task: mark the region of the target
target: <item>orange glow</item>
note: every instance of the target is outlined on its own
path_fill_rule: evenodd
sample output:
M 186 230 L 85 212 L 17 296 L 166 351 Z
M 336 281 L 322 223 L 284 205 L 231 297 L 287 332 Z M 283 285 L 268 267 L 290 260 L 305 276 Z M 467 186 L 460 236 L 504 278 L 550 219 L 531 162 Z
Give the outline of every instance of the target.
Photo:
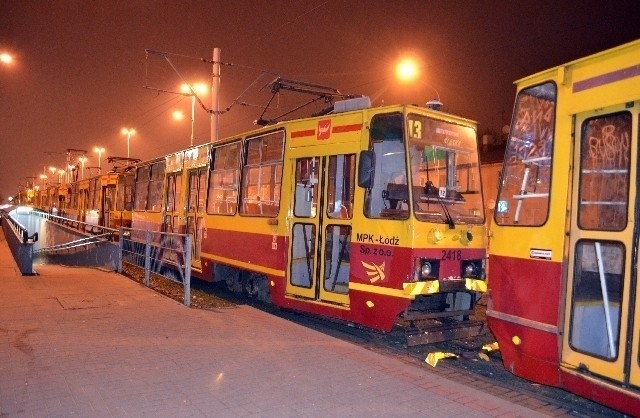
M 396 66 L 396 75 L 398 79 L 404 82 L 412 81 L 417 78 L 419 73 L 418 66 L 417 62 L 413 59 L 409 58 L 405 58 L 398 62 Z
M 184 118 L 184 114 L 183 112 L 179 110 L 175 110 L 172 114 L 174 120 L 179 121 L 183 120 Z
M 13 58 L 10 54 L 6 53 L 0 53 L 0 62 L 4 63 L 5 64 L 10 64 L 13 62 Z
M 206 84 L 202 83 L 193 83 L 190 88 L 188 84 L 183 84 L 180 86 L 180 90 L 183 94 L 188 95 L 192 95 L 192 88 L 196 95 L 201 95 L 206 94 L 208 90 L 208 86 Z

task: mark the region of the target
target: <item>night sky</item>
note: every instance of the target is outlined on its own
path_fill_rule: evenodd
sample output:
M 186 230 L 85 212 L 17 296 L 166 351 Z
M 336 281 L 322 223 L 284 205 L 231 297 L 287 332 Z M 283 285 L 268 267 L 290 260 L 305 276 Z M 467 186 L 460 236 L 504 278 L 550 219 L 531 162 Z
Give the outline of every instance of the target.
M 88 150 L 88 167 L 99 165 L 94 146 L 107 148 L 102 157 L 127 155 L 127 142 L 121 127 L 134 127 L 138 133 L 131 140 L 131 156 L 146 160 L 189 147 L 191 98 L 158 90 L 176 91 L 183 80 L 210 82 L 211 65 L 199 59 L 211 59 L 214 46 L 222 49 L 222 66 L 220 106 L 224 109 L 236 102 L 220 119 L 220 138 L 251 130 L 270 96 L 267 84 L 278 76 L 333 87 L 347 94 L 369 94 L 374 105 L 405 103 L 422 104 L 439 97 L 447 111 L 478 121 L 480 134 L 509 124 L 515 92 L 514 80 L 640 37 L 640 10 L 637 1 L 519 1 L 339 0 L 291 1 L 279 0 L 135 1 L 0 0 L 0 52 L 10 52 L 15 58 L 13 65 L 0 65 L 0 198 L 12 195 L 33 176 L 42 174 L 45 166 L 65 166 L 67 148 Z M 407 53 L 422 62 L 419 80 L 403 85 L 394 76 L 394 64 Z M 195 145 L 210 141 L 210 116 L 198 106 L 195 118 Z M 280 107 L 264 115 L 271 118 L 309 97 L 286 93 L 276 103 Z M 186 113 L 186 119 L 176 123 L 171 115 L 176 108 Z M 157 54 L 146 55 L 145 50 L 165 51 L 169 60 Z M 210 94 L 201 99 L 210 108 Z M 316 108 L 297 114 L 308 115 Z

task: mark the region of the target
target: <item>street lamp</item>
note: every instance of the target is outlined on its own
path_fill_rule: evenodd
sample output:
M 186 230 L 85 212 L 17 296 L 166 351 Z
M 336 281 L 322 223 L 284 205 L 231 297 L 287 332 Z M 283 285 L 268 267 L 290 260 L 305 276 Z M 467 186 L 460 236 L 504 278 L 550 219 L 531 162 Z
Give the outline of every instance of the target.
M 415 60 L 410 58 L 406 58 L 399 61 L 396 66 L 396 75 L 399 80 L 403 82 L 410 82 L 416 79 L 419 73 L 418 66 Z
M 181 85 L 180 89 L 183 95 L 187 96 L 191 96 L 191 135 L 190 146 L 193 146 L 194 136 L 195 108 L 196 96 L 201 95 L 207 94 L 208 88 L 204 83 L 197 83 L 190 85 L 185 83 Z
M 4 52 L 2 53 L 0 53 L 0 62 L 7 65 L 13 63 L 13 56 L 8 53 Z
M 131 157 L 130 156 L 130 140 L 131 136 L 136 134 L 136 130 L 132 128 L 122 128 L 121 132 L 123 135 L 127 135 L 127 158 Z
M 78 160 L 81 164 L 81 180 L 85 179 L 84 178 L 84 172 L 85 164 L 88 159 L 86 156 L 80 156 L 78 159 Z
M 62 180 L 64 175 L 66 174 L 66 170 L 60 169 L 59 168 L 57 172 L 58 176 L 58 183 L 61 184 L 62 184 Z
M 96 146 L 95 148 L 94 146 L 94 151 L 98 153 L 98 164 L 99 174 L 101 174 L 101 156 L 102 154 L 105 150 L 105 148 Z

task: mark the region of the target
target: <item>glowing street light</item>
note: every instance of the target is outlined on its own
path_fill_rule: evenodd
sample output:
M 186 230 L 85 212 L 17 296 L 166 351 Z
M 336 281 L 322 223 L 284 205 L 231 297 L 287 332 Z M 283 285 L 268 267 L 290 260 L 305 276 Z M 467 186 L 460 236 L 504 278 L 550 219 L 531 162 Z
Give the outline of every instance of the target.
M 208 89 L 207 85 L 203 83 L 196 83 L 191 85 L 187 84 L 182 84 L 180 87 L 180 91 L 186 96 L 191 96 L 191 135 L 190 146 L 193 146 L 194 136 L 195 109 L 196 95 L 203 95 L 207 93 Z M 174 113 L 174 119 L 176 118 L 175 111 Z
M 13 56 L 8 53 L 4 52 L 2 53 L 0 53 L 0 62 L 8 65 L 13 63 Z
M 81 180 L 84 179 L 84 172 L 85 164 L 88 159 L 86 156 L 80 156 L 78 159 L 78 160 L 81 164 Z
M 131 136 L 136 134 L 136 130 L 132 128 L 122 128 L 121 132 L 123 135 L 127 135 L 127 158 L 131 157 L 130 156 L 130 140 Z
M 418 77 L 419 71 L 417 62 L 413 59 L 409 58 L 406 58 L 399 61 L 396 66 L 396 75 L 399 80 L 403 82 L 409 82 L 413 81 Z
M 94 146 L 94 151 L 98 153 L 98 164 L 99 174 L 101 174 L 101 156 L 102 154 L 105 150 L 105 148 L 96 146 L 95 148 Z

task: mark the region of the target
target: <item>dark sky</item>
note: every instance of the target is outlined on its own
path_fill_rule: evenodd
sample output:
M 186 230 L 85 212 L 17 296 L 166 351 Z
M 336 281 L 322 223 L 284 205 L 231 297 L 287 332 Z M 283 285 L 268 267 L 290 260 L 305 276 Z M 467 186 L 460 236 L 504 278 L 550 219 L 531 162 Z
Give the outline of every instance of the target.
M 261 88 L 278 74 L 282 77 L 330 86 L 346 93 L 370 95 L 374 105 L 404 103 L 423 104 L 439 95 L 447 111 L 478 121 L 480 134 L 489 129 L 498 131 L 510 120 L 516 79 L 640 37 L 640 8 L 637 1 L 530 1 L 330 0 L 300 1 L 273 0 L 139 1 L 0 0 L 0 51 L 10 51 L 16 58 L 14 65 L 0 67 L 0 197 L 15 194 L 26 177 L 42 174 L 44 166 L 63 166 L 67 149 L 88 149 L 89 166 L 98 166 L 94 145 L 106 147 L 105 156 L 127 156 L 126 138 L 119 132 L 123 126 L 134 127 L 139 133 L 131 139 L 131 157 L 148 159 L 189 147 L 190 121 L 175 122 L 170 116 L 175 108 L 190 114 L 190 98 L 145 88 L 175 90 L 183 78 L 189 81 L 210 79 L 211 66 L 197 59 L 211 57 L 214 46 L 222 49 L 222 62 L 236 64 L 222 68 L 220 105 L 225 109 L 246 90 L 240 100 L 250 106 L 235 105 L 219 119 L 221 138 L 252 129 L 262 110 L 252 105 L 265 105 L 269 90 Z M 412 54 L 422 63 L 419 81 L 402 86 L 393 76 L 393 66 L 403 54 Z M 195 116 L 196 144 L 210 141 L 210 124 L 207 113 L 199 107 Z M 280 109 L 304 99 L 287 92 L 280 100 Z M 146 56 L 145 49 L 168 52 L 171 63 L 157 55 Z M 201 99 L 210 107 L 210 95 Z

